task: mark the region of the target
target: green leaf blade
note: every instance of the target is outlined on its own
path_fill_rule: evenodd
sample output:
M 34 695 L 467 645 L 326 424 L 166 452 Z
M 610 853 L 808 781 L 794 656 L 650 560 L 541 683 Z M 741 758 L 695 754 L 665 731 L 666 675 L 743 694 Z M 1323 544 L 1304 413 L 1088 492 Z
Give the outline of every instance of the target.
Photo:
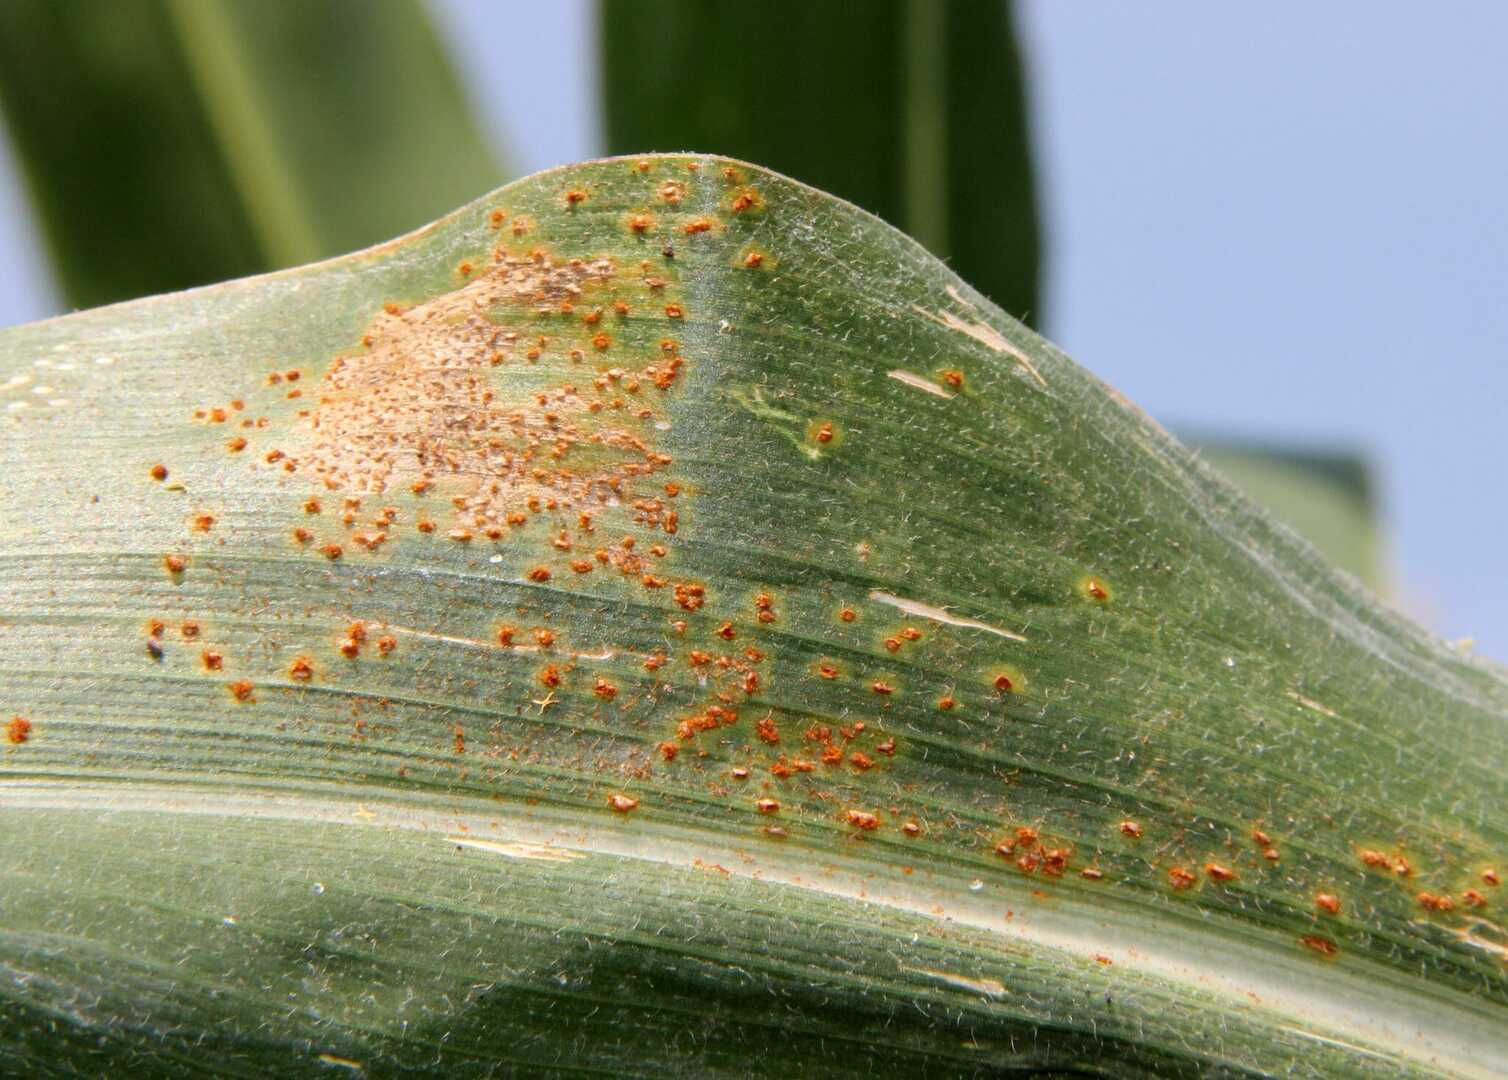
M 9 820 L 59 834 L 64 878 L 92 865 L 87 830 L 50 827 L 39 814 L 132 813 L 170 864 L 204 817 L 226 835 L 250 812 L 346 837 L 286 858 L 323 882 L 330 866 L 444 911 L 472 888 L 422 870 L 455 840 L 561 850 L 627 882 L 621 905 L 674 938 L 704 915 L 695 897 L 729 887 L 725 964 L 790 962 L 812 943 L 794 928 L 738 937 L 740 909 L 787 902 L 878 929 L 824 955 L 856 955 L 882 1006 L 842 998 L 860 1031 L 903 1002 L 939 1009 L 913 1044 L 849 1062 L 801 1050 L 791 1070 L 954 1059 L 974 1028 L 945 1003 L 978 996 L 992 1065 L 1091 1068 L 1488 1072 L 1501 1049 L 1505 978 L 1490 870 L 1504 863 L 1505 685 L 1498 669 L 1456 654 L 1374 603 L 1126 403 L 872 216 L 782 177 L 724 158 L 672 156 L 595 162 L 523 180 L 402 241 L 315 267 L 56 320 L 0 335 L 0 470 L 14 514 L 0 522 L 5 604 L 0 709 L 33 725 L 0 759 Z M 67 925 L 69 905 L 49 893 L 18 948 Z M 400 1055 L 403 1031 L 362 1045 L 351 1019 L 334 1051 Z M 490 951 L 460 929 L 451 946 L 483 983 Z M 660 1069 L 739 1072 L 704 1046 Z M 707 991 L 707 1013 L 738 1028 L 739 995 Z M 586 885 L 561 884 L 552 917 L 564 924 Z M 455 1016 L 454 993 L 428 981 L 425 1007 Z M 1130 1025 L 1102 978 L 1134 988 Z M 733 1042 L 763 1052 L 771 1035 L 753 1022 Z M 245 833 L 243 866 L 277 843 Z M 77 967 L 84 944 L 35 968 Z M 1026 1030 L 1062 1032 L 1022 1050 Z

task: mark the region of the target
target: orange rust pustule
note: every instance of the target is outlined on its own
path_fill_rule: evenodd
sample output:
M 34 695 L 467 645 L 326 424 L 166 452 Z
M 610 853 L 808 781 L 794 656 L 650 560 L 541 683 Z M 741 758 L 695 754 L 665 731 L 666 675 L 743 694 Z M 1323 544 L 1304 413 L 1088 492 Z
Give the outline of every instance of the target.
M 872 812 L 858 809 L 848 809 L 845 814 L 845 819 L 848 824 L 861 830 L 870 831 L 877 829 L 881 823 L 878 815 Z
M 1100 603 L 1108 603 L 1112 598 L 1111 588 L 1100 577 L 1090 576 L 1080 580 L 1078 585 L 1079 591 L 1085 598 Z
M 20 715 L 13 715 L 6 725 L 6 733 L 7 741 L 13 745 L 21 745 L 30 739 L 33 728 L 32 721 Z

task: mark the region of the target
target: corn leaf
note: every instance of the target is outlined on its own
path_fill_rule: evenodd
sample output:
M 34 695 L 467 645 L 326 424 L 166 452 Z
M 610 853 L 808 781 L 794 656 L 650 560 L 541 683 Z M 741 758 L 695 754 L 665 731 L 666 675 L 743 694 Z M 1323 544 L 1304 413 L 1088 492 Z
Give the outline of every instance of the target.
M 0 1059 L 15 1073 L 835 1076 L 1039 1071 L 1120 1075 L 1492 1075 L 1508 1054 L 1503 896 L 1508 690 L 1501 669 L 1453 651 L 1376 603 L 1114 392 L 987 301 L 918 245 L 854 206 L 764 170 L 720 157 L 672 156 L 598 161 L 521 180 L 402 240 L 322 264 L 0 332 L 0 723 Z

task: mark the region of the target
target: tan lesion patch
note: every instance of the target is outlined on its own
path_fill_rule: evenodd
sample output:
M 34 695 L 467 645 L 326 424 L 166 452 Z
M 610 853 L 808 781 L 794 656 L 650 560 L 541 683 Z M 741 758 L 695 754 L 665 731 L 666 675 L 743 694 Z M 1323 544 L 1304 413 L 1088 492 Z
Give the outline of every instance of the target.
M 1047 388 L 1046 381 L 1025 353 L 1009 342 L 998 330 L 986 323 L 967 320 L 947 310 L 932 312 L 918 305 L 912 305 L 915 312 L 949 329 L 957 331 L 997 352 L 1007 355 L 1014 359 L 1033 380 L 1043 389 Z
M 669 462 L 648 443 L 654 427 L 651 395 L 672 385 L 682 362 L 672 343 L 641 368 L 596 370 L 582 363 L 588 352 L 597 360 L 601 350 L 569 347 L 582 321 L 569 313 L 593 293 L 621 284 L 616 264 L 607 259 L 553 262 L 542 256 L 501 256 L 464 286 L 406 310 L 390 305 L 375 317 L 363 337 L 364 349 L 335 358 L 316 390 L 316 406 L 301 421 L 309 440 L 297 461 L 297 471 L 331 489 L 378 494 L 398 486 L 420 492 L 434 488 L 453 502 L 459 522 L 481 529 L 502 529 L 524 506 L 561 508 L 608 504 L 622 497 L 629 479 L 655 472 Z M 540 315 L 559 316 L 567 330 L 538 368 Z

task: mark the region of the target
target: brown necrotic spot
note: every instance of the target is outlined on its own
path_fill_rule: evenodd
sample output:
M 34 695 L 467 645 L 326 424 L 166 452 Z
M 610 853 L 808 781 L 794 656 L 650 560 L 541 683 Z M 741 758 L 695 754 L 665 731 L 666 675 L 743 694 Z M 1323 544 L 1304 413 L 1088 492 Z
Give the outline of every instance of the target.
M 523 509 L 585 510 L 622 501 L 637 478 L 661 470 L 670 460 L 652 445 L 654 410 L 603 408 L 613 400 L 576 372 L 551 385 L 549 364 L 566 364 L 552 338 L 520 329 L 539 316 L 590 302 L 589 293 L 612 286 L 619 272 L 608 259 L 554 261 L 538 253 L 531 256 L 502 255 L 459 288 L 417 305 L 376 315 L 364 336 L 371 346 L 333 359 L 319 385 L 316 406 L 300 421 L 307 444 L 298 451 L 296 470 L 326 488 L 378 493 L 400 485 L 420 494 L 443 484 L 461 527 L 497 536 L 524 522 Z M 670 390 L 684 361 L 676 354 L 649 360 L 643 369 L 620 371 L 620 386 Z M 538 359 L 541 375 L 527 379 L 509 374 L 505 359 Z M 608 334 L 598 334 L 592 344 L 600 350 L 613 344 Z
M 1339 950 L 1336 944 L 1328 939 L 1317 935 L 1305 935 L 1299 939 L 1303 946 L 1327 958 L 1335 956 Z

